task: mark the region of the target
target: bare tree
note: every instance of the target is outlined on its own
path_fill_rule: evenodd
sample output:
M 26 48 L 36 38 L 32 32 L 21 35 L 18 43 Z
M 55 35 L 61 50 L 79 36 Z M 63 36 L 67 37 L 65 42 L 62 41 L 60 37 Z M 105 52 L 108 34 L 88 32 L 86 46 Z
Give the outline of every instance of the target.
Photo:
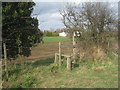
M 84 9 L 83 15 L 87 16 L 86 17 L 86 18 L 90 24 L 91 28 L 92 31 L 93 29 L 93 32 L 100 32 L 98 33 L 104 32 L 104 31 L 106 28 L 107 27 L 111 24 L 113 23 L 113 15 L 111 10 L 109 9 L 108 4 L 98 2 L 94 3 L 96 2 L 92 3 L 86 3 L 83 5 Z
M 60 10 L 60 14 L 61 14 L 63 18 L 62 19 L 63 24 L 68 28 L 72 28 L 79 27 L 80 23 L 82 19 L 82 14 L 78 11 L 80 11 L 79 8 L 80 10 L 79 5 L 77 5 L 74 3 L 67 3 L 67 5 L 66 5 L 64 10 Z
M 112 25 L 114 21 L 113 16 L 113 14 L 109 7 L 108 3 L 94 2 L 86 2 L 88 3 L 84 3 L 76 5 L 75 3 L 67 3 L 67 4 L 64 10 L 60 10 L 60 14 L 61 14 L 63 18 L 62 19 L 63 24 L 68 28 L 72 28 L 76 27 L 86 30 L 92 31 L 93 33 L 93 35 L 98 35 L 96 34 L 104 32 L 107 29 Z

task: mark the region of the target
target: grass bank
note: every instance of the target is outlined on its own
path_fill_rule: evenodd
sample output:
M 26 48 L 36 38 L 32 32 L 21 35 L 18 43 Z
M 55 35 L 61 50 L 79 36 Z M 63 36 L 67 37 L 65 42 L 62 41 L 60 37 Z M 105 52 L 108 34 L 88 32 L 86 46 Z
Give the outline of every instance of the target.
M 64 63 L 63 63 L 61 68 L 56 67 L 53 62 L 54 62 L 54 58 L 49 58 L 45 60 L 38 60 L 33 62 L 29 62 L 21 63 L 16 64 L 16 68 L 15 69 L 15 65 L 9 65 L 9 78 L 6 82 L 5 80 L 5 76 L 3 71 L 3 77 L 4 81 L 3 86 L 5 88 L 29 88 L 27 87 L 36 88 L 117 88 L 118 86 L 118 57 L 112 54 L 108 54 L 108 60 L 98 61 L 94 62 L 91 60 L 84 62 L 80 61 L 72 71 L 67 71 L 65 67 L 66 67 L 65 61 Z M 54 70 L 57 72 L 52 72 L 52 70 Z M 83 61 L 85 61 L 84 59 Z

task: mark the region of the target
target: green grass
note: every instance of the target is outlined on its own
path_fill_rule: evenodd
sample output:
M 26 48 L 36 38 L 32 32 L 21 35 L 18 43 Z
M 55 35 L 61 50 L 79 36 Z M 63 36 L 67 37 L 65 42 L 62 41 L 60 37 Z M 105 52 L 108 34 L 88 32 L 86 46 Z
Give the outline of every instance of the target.
M 54 42 L 65 41 L 72 40 L 68 37 L 44 37 L 43 40 L 45 42 Z M 106 40 L 116 40 L 118 39 L 114 37 L 110 37 Z
M 45 42 L 56 42 L 63 41 L 67 41 L 71 39 L 67 37 L 44 37 L 43 40 Z
M 90 60 L 86 62 L 82 62 L 78 63 L 77 67 L 75 67 L 72 71 L 68 71 L 66 68 L 66 65 L 64 61 L 61 68 L 59 68 L 53 63 L 54 59 L 55 58 L 49 58 L 45 60 L 39 60 L 32 62 L 27 62 L 23 64 L 16 64 L 18 65 L 16 69 L 12 66 L 14 65 L 9 65 L 9 70 L 10 68 L 9 74 L 9 78 L 6 84 L 3 84 L 3 87 L 14 88 L 22 88 L 26 87 L 39 88 L 117 88 L 118 86 L 118 58 L 112 54 L 108 54 L 108 58 L 109 57 L 107 60 L 92 62 L 94 61 Z M 57 72 L 58 73 L 54 73 L 50 71 L 52 70 L 56 70 Z

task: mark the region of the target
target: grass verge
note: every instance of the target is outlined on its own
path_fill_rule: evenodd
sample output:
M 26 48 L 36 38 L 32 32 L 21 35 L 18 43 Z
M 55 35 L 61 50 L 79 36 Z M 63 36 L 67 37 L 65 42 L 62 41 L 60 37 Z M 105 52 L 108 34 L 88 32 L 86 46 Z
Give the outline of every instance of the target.
M 78 66 L 71 71 L 67 71 L 65 62 L 64 61 L 61 68 L 59 68 L 53 63 L 54 59 L 55 58 L 49 58 L 45 60 L 38 60 L 34 62 L 30 62 L 20 63 L 17 64 L 17 68 L 16 69 L 13 65 L 9 65 L 9 78 L 6 82 L 4 77 L 3 76 L 4 82 L 3 87 L 6 88 L 45 88 L 118 88 L 118 57 L 114 56 L 113 54 L 109 54 L 108 56 L 108 60 L 98 61 L 92 62 L 94 61 L 90 60 L 86 62 L 82 62 L 82 59 Z M 57 72 L 53 72 L 54 69 Z M 85 61 L 84 59 L 83 61 Z

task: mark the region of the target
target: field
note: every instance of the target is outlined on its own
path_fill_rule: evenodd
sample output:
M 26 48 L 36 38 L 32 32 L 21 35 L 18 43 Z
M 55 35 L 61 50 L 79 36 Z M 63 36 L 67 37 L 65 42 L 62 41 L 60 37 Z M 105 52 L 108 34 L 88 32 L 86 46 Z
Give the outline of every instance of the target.
M 112 53 L 108 53 L 107 55 L 107 59 L 102 61 L 98 61 L 92 62 L 94 61 L 90 59 L 85 61 L 86 60 L 82 59 L 73 67 L 75 67 L 72 71 L 68 71 L 66 68 L 66 61 L 63 62 L 61 68 L 58 68 L 54 63 L 54 53 L 57 52 L 58 52 L 58 43 L 61 39 L 61 42 L 65 45 L 67 45 L 71 43 L 70 39 L 61 37 L 45 37 L 44 40 L 45 43 L 43 44 L 38 44 L 37 47 L 32 48 L 32 53 L 30 57 L 26 58 L 21 58 L 25 61 L 23 62 L 15 62 L 17 63 L 11 62 L 9 65 L 9 77 L 7 80 L 3 71 L 3 78 L 4 79 L 3 86 L 5 88 L 49 88 L 117 88 L 118 86 L 118 56 Z M 69 48 L 67 49 L 63 49 L 63 50 L 65 53 L 69 53 L 73 51 Z
M 71 40 L 67 37 L 44 37 L 43 40 L 45 42 L 56 42 L 61 41 L 59 42 L 63 41 L 66 41 Z

